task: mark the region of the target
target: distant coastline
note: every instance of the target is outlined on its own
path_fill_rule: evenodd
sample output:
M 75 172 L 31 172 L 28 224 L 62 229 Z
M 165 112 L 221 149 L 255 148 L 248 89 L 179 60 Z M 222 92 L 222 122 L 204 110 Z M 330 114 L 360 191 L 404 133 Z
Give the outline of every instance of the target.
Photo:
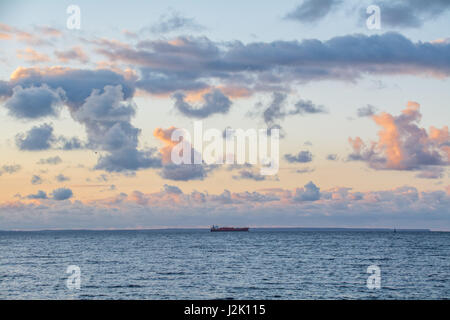
M 250 227 L 250 232 L 256 232 L 269 231 L 278 232 L 301 231 L 320 231 L 327 232 L 325 231 L 340 232 L 394 232 L 394 230 L 397 232 L 450 232 L 443 230 L 434 230 L 417 228 L 355 228 L 351 227 L 347 228 L 341 227 Z M 151 231 L 202 231 L 209 232 L 209 227 L 198 227 L 192 228 L 182 227 L 178 228 L 172 227 L 168 228 L 146 228 L 138 229 L 140 228 L 120 229 L 26 229 L 4 230 L 0 230 L 0 232 L 74 232 L 129 232 L 136 231 L 140 232 Z

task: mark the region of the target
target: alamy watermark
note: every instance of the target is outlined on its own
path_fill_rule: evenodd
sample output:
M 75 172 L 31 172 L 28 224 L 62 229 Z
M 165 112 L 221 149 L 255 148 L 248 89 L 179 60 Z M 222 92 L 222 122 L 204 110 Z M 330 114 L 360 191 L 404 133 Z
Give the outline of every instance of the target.
M 80 30 L 81 26 L 81 10 L 79 6 L 77 5 L 69 5 L 66 10 L 66 13 L 70 15 L 67 19 L 66 24 L 67 28 L 71 30 L 76 29 Z
M 79 266 L 75 265 L 71 265 L 67 267 L 66 271 L 69 275 L 66 281 L 66 286 L 69 290 L 73 290 L 75 289 L 79 290 L 81 287 L 81 270 Z
M 279 167 L 279 140 L 280 134 L 279 129 L 231 129 L 227 128 L 224 132 L 214 128 L 203 130 L 203 123 L 195 120 L 193 140 L 190 133 L 184 129 L 177 129 L 172 132 L 171 139 L 174 142 L 179 142 L 171 149 L 171 161 L 175 164 L 200 164 L 204 163 L 209 165 L 216 164 L 249 164 L 254 165 L 258 164 L 261 166 L 260 171 L 260 175 L 274 175 L 278 173 Z M 205 147 L 203 143 L 207 143 Z
M 379 6 L 375 5 L 371 5 L 366 8 L 366 13 L 371 16 L 369 16 L 366 21 L 366 25 L 369 30 L 377 29 L 377 30 L 381 29 L 381 11 Z
M 367 279 L 367 288 L 371 290 L 376 289 L 380 289 L 381 287 L 381 270 L 379 266 L 375 265 L 370 265 L 367 269 L 367 273 L 371 274 L 370 275 Z

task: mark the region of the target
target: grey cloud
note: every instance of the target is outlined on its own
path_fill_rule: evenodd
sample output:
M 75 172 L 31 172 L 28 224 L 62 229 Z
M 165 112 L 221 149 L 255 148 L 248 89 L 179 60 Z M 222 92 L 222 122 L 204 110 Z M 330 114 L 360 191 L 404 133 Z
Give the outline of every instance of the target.
M 100 169 L 105 170 L 109 172 L 122 172 L 133 171 L 141 169 L 150 168 L 157 168 L 161 167 L 161 161 L 160 157 L 156 155 L 156 149 L 142 150 L 138 150 L 132 147 L 124 147 L 106 155 L 100 156 L 99 160 L 94 169 Z
M 432 0 L 428 1 L 418 0 L 379 0 L 374 2 L 360 1 L 359 13 L 360 17 L 358 24 L 363 26 L 368 16 L 366 9 L 368 5 L 376 5 L 380 7 L 382 26 L 394 28 L 416 28 L 420 27 L 427 21 L 438 18 L 446 13 L 450 8 L 450 3 L 446 0 Z M 295 20 L 304 24 L 308 24 L 317 22 L 323 19 L 329 14 L 338 9 L 346 2 L 338 0 L 304 0 L 300 5 L 286 15 L 285 19 Z
M 84 143 L 78 138 L 76 137 L 68 138 L 61 136 L 59 137 L 58 138 L 58 143 L 60 144 L 59 148 L 63 150 L 73 150 L 82 149 L 86 147 Z
M 47 116 L 57 116 L 61 107 L 63 102 L 61 97 L 64 93 L 59 90 L 53 90 L 43 84 L 41 87 L 35 87 L 23 88 L 19 86 L 14 87 L 12 95 L 5 103 L 5 107 L 9 110 L 9 114 L 15 118 L 24 119 L 35 119 Z
M 153 157 L 153 150 L 137 150 L 138 138 L 141 131 L 131 124 L 131 119 L 135 114 L 135 104 L 131 99 L 134 93 L 135 79 L 126 79 L 120 74 L 107 70 L 97 70 L 59 69 L 61 70 L 31 68 L 18 71 L 12 83 L 25 88 L 40 85 L 44 85 L 64 91 L 65 103 L 69 106 L 73 118 L 85 126 L 88 138 L 87 143 L 83 143 L 77 138 L 58 137 L 53 135 L 51 125 L 46 125 L 39 128 L 34 128 L 26 135 L 18 135 L 16 141 L 18 146 L 24 150 L 40 150 L 52 148 L 67 150 L 86 148 L 103 151 L 95 168 L 109 171 L 126 172 L 145 168 L 161 166 L 159 157 Z
M 271 103 L 268 106 L 263 112 L 263 118 L 266 124 L 272 126 L 274 125 L 276 120 L 283 120 L 286 115 L 286 113 L 284 109 L 285 107 L 285 103 L 287 96 L 286 94 L 278 92 L 274 92 L 273 94 Z
M 69 69 L 64 69 L 56 70 L 50 69 L 24 68 L 17 73 L 17 77 L 9 82 L 9 86 L 20 86 L 24 88 L 40 87 L 45 85 L 54 90 L 63 90 L 58 92 L 64 92 L 65 99 L 65 103 L 75 110 L 84 103 L 84 102 L 91 94 L 94 89 L 103 92 L 104 87 L 109 85 L 112 86 L 121 85 L 125 100 L 133 96 L 135 88 L 132 80 L 125 79 L 123 75 L 117 73 L 112 71 L 103 69 L 95 70 Z
M 319 200 L 321 196 L 320 189 L 311 181 L 305 185 L 304 188 L 300 188 L 296 189 L 296 192 L 294 198 L 295 201 L 315 201 Z
M 154 24 L 149 28 L 151 32 L 156 33 L 161 33 L 163 34 L 181 30 L 188 31 L 186 30 L 193 31 L 199 31 L 204 30 L 204 27 L 200 25 L 196 22 L 194 18 L 190 18 L 183 16 L 177 11 L 171 10 L 170 12 L 161 16 L 160 17 L 158 22 Z
M 266 176 L 250 170 L 243 170 L 239 171 L 237 176 L 233 176 L 233 179 L 238 180 L 244 179 L 257 181 L 261 181 L 266 180 Z
M 176 194 L 180 194 L 184 193 L 182 191 L 179 187 L 170 185 L 164 184 L 164 191 L 168 193 Z
M 426 168 L 418 173 L 415 177 L 425 179 L 439 179 L 443 178 L 445 171 L 443 168 L 439 167 L 429 167 L 431 168 Z
M 31 184 L 36 185 L 42 184 L 43 182 L 42 178 L 41 177 L 37 175 L 33 175 L 31 180 Z
M 179 37 L 176 44 L 161 40 L 140 42 L 135 48 L 99 48 L 100 52 L 111 59 L 133 63 L 139 67 L 148 68 L 170 79 L 182 74 L 185 80 L 182 84 L 216 80 L 226 81 L 233 79 L 234 85 L 246 87 L 254 91 L 261 86 L 276 86 L 286 89 L 291 85 L 309 81 L 330 80 L 354 81 L 366 74 L 385 74 L 389 75 L 404 74 L 427 75 L 431 73 L 447 77 L 450 73 L 450 44 L 442 43 L 419 42 L 415 43 L 398 33 L 386 33 L 367 36 L 360 34 L 334 37 L 326 41 L 308 39 L 301 41 L 281 41 L 244 43 L 237 41 L 226 43 L 216 43 L 206 38 Z
M 4 173 L 11 174 L 15 173 L 21 170 L 21 166 L 19 165 L 2 165 L 4 166 L 0 167 L 0 175 L 1 177 Z
M 178 90 L 200 90 L 210 87 L 206 82 L 193 79 L 193 75 L 189 73 L 186 74 L 182 72 L 164 72 L 148 68 L 141 68 L 141 78 L 136 81 L 136 86 L 141 89 L 152 94 L 165 94 L 172 93 Z
M 107 182 L 109 180 L 108 176 L 105 174 L 100 174 L 96 179 L 98 180 L 96 181 Z
M 288 13 L 284 18 L 298 21 L 302 23 L 311 23 L 316 22 L 322 19 L 339 4 L 342 2 L 339 0 L 305 0 L 292 11 Z
M 159 173 L 161 177 L 165 179 L 179 181 L 200 180 L 204 180 L 208 175 L 215 167 L 213 166 L 208 166 L 201 164 L 181 164 L 179 165 L 170 163 L 163 166 L 161 172 Z
M 55 178 L 58 182 L 62 182 L 69 181 L 70 179 L 69 177 L 62 175 L 64 174 L 60 174 L 55 177 Z
M 16 164 L 14 165 L 4 165 L 1 167 L 0 168 L 0 176 L 4 173 L 12 174 L 17 172 L 21 170 L 21 166 Z
M 378 109 L 372 105 L 369 104 L 365 106 L 357 109 L 357 116 L 360 117 L 369 117 L 373 115 L 377 112 Z
M 52 143 L 54 140 L 53 131 L 53 127 L 49 124 L 41 124 L 43 125 L 33 127 L 25 134 L 20 134 L 16 135 L 16 143 L 17 147 L 21 150 L 36 151 L 41 150 L 45 150 L 50 148 Z
M 338 158 L 337 154 L 328 154 L 326 158 L 327 160 L 334 161 L 338 159 Z
M 39 160 L 37 163 L 37 164 L 46 165 L 56 165 L 62 162 L 62 160 L 59 156 L 55 156 L 55 157 L 44 158 Z
M 297 155 L 287 154 L 284 157 L 286 160 L 287 161 L 291 163 L 304 163 L 311 162 L 313 157 L 312 153 L 310 151 L 304 150 L 306 151 L 300 151 Z
M 384 0 L 382 1 L 377 1 L 374 3 L 380 7 L 382 26 L 397 28 L 417 28 L 422 26 L 427 21 L 438 17 L 444 14 L 450 9 L 450 2 L 446 0 L 433 0 L 429 1 L 415 0 Z M 365 20 L 367 16 L 365 9 L 361 9 L 361 20 Z
M 73 193 L 71 189 L 65 188 L 59 188 L 52 191 L 52 198 L 59 201 L 62 200 L 66 200 L 72 197 L 73 195 Z
M 293 110 L 288 113 L 289 115 L 302 114 L 311 114 L 322 113 L 326 113 L 326 111 L 324 107 L 320 105 L 316 105 L 309 100 L 299 100 L 295 105 L 295 109 Z
M 137 150 L 138 138 L 140 131 L 131 124 L 131 119 L 135 114 L 135 103 L 126 99 L 121 86 L 106 86 L 102 91 L 98 90 L 93 90 L 91 94 L 74 114 L 74 118 L 81 123 L 85 125 L 88 137 L 88 144 L 89 148 L 106 152 L 107 153 L 101 155 L 95 168 L 105 170 L 111 172 L 119 172 L 132 171 L 140 169 L 161 166 L 161 161 L 159 157 L 155 156 L 153 149 L 145 150 Z
M 56 137 L 53 132 L 54 130 L 51 124 L 46 123 L 37 126 L 33 126 L 30 130 L 25 133 L 21 133 L 17 134 L 15 138 L 16 146 L 21 150 L 32 151 L 36 151 L 52 149 L 56 149 L 69 150 L 83 148 L 83 143 L 79 139 L 75 137 L 71 138 L 67 138 L 62 136 Z
M 180 111 L 184 115 L 189 117 L 200 118 L 205 118 L 211 115 L 219 113 L 226 114 L 230 110 L 231 102 L 228 97 L 223 94 L 220 90 L 214 90 L 210 92 L 203 95 L 204 104 L 200 107 L 196 108 L 187 103 L 184 99 L 185 97 L 183 93 L 176 93 L 172 96 L 175 100 L 175 108 Z
M 307 173 L 311 173 L 315 171 L 315 169 L 314 168 L 310 168 L 306 167 L 307 168 L 303 168 L 295 170 L 296 173 L 302 174 Z
M 54 51 L 55 55 L 60 61 L 67 62 L 71 60 L 78 60 L 78 61 L 83 63 L 87 63 L 89 60 L 88 56 L 84 53 L 82 49 L 78 47 L 74 47 L 70 49 L 63 51 Z
M 278 123 L 283 120 L 288 116 L 322 113 L 326 112 L 324 107 L 320 105 L 316 105 L 310 101 L 301 99 L 295 104 L 293 108 L 287 108 L 287 94 L 279 92 L 274 92 L 272 96 L 272 100 L 268 106 L 264 107 L 264 111 L 262 113 L 263 118 L 266 124 L 270 128 L 276 128 L 282 130 L 281 125 Z M 256 109 L 263 107 L 262 103 L 257 103 Z M 249 115 L 254 115 L 251 111 Z M 283 134 L 280 136 L 283 137 Z
M 40 190 L 35 194 L 31 194 L 26 197 L 26 198 L 31 199 L 47 199 L 47 195 L 45 191 Z
M 0 98 L 8 97 L 11 96 L 13 91 L 12 90 L 10 83 L 6 81 L 0 80 Z

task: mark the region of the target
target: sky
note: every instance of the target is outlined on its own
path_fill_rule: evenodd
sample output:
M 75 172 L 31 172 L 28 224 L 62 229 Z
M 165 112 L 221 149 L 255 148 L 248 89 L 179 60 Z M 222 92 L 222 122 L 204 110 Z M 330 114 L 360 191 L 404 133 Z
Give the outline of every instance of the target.
M 131 229 L 177 227 L 206 227 L 213 224 L 258 227 L 369 227 L 450 229 L 450 139 L 448 128 L 450 113 L 450 3 L 444 0 L 364 1 L 317 0 L 255 1 L 129 1 L 125 2 L 93 1 L 18 1 L 0 2 L 0 230 L 73 229 Z M 200 121 L 204 129 L 226 130 L 279 129 L 279 169 L 275 175 L 261 175 L 260 164 L 174 164 L 170 157 L 176 142 L 169 140 L 174 129 L 184 129 L 193 134 L 194 123 Z M 379 17 L 366 10 L 370 5 L 378 6 Z M 380 23 L 378 29 L 366 21 L 371 17 Z

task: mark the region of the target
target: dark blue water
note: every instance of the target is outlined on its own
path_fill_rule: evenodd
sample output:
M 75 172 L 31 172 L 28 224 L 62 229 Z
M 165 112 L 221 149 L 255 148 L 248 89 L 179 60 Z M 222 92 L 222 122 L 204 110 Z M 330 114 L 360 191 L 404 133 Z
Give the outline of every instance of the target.
M 0 232 L 0 299 L 9 299 L 421 299 L 435 299 L 450 298 L 450 233 L 432 232 L 396 232 L 296 231 L 254 231 L 247 233 L 211 233 L 205 230 L 160 231 L 58 231 L 36 232 Z M 69 290 L 66 285 L 66 270 L 69 265 L 78 265 L 81 271 L 81 288 Z M 381 268 L 381 288 L 369 290 L 366 285 L 368 275 L 367 268 L 372 264 Z

